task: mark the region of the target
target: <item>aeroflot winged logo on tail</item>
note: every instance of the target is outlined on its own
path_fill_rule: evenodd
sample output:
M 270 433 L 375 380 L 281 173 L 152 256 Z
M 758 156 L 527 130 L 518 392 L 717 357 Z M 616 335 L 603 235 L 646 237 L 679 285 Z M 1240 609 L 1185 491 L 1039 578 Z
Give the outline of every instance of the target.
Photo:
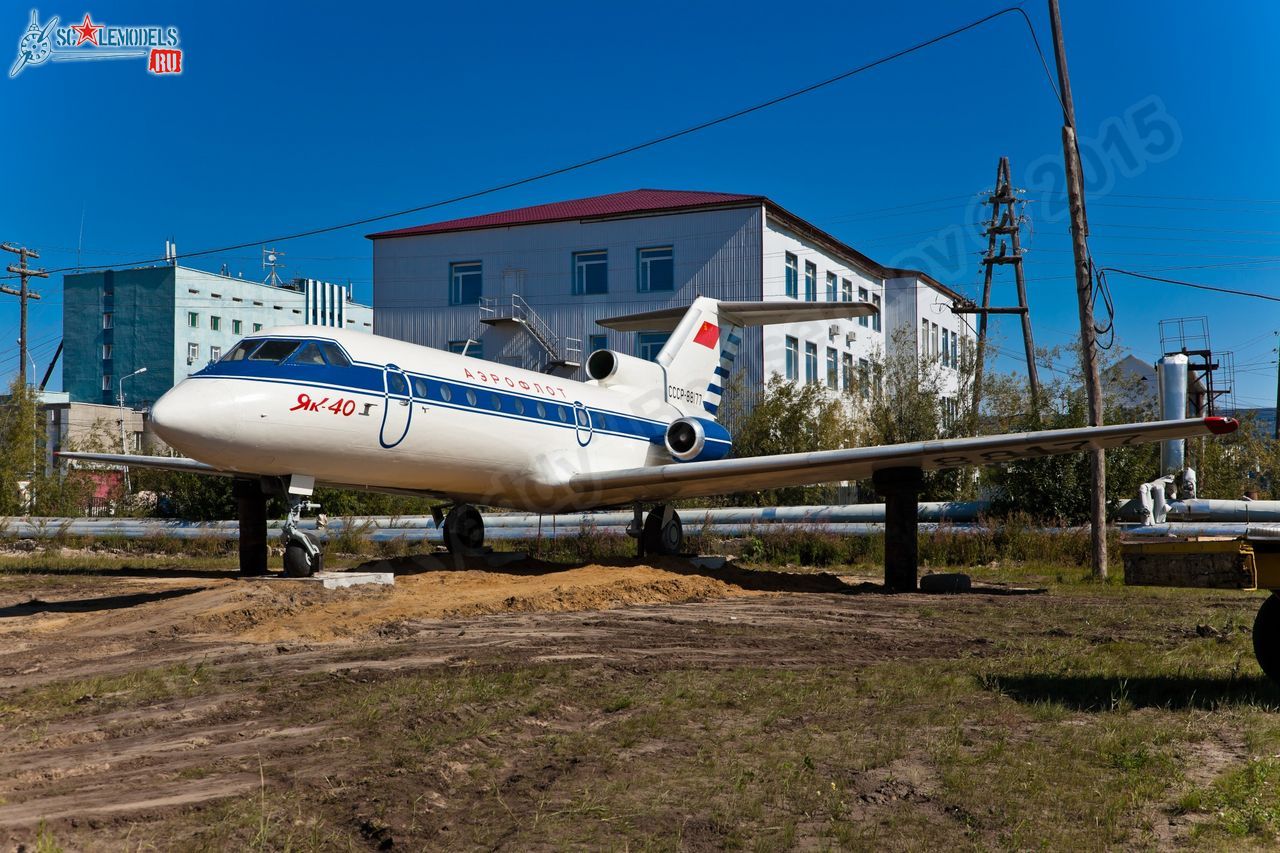
M 693 339 L 694 342 L 706 347 L 713 349 L 718 345 L 718 327 L 710 322 L 704 321 Z
M 58 27 L 60 17 L 54 16 L 42 25 L 39 21 L 38 10 L 32 8 L 28 26 L 20 38 L 17 57 L 9 72 L 9 77 L 14 78 L 28 66 L 37 66 L 51 60 L 55 62 L 71 61 L 146 58 L 148 71 L 153 74 L 182 74 L 183 52 L 179 47 L 179 28 L 171 26 L 117 26 L 94 22 L 90 13 L 86 13 L 81 23 Z

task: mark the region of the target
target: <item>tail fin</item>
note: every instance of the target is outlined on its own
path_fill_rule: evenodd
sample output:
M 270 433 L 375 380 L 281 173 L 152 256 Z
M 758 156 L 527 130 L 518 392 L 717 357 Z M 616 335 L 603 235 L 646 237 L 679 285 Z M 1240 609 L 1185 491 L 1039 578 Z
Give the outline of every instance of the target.
M 691 305 L 601 320 L 598 325 L 621 331 L 672 331 L 671 335 L 656 360 L 667 372 L 667 401 L 687 415 L 714 418 L 718 413 L 724 386 L 738 353 L 744 327 L 825 319 L 851 318 L 876 314 L 878 309 L 871 304 L 858 302 L 723 302 L 706 297 L 697 297 Z

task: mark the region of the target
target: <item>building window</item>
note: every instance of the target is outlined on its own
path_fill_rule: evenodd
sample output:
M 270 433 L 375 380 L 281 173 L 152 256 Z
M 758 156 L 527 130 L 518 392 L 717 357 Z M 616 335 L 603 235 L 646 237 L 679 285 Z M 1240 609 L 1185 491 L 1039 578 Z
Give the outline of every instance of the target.
M 785 253 L 785 296 L 795 299 L 798 298 L 798 261 L 796 256 L 791 253 Z
M 842 302 L 853 302 L 853 285 L 851 281 L 847 279 L 842 279 Z
M 952 366 L 956 368 L 960 368 L 958 333 L 953 332 L 951 336 L 951 356 Z
M 858 291 L 858 301 L 864 303 L 869 301 L 869 293 L 867 289 L 859 286 Z M 866 316 L 859 316 L 858 321 L 859 325 L 865 328 L 870 325 L 870 318 Z
M 449 305 L 473 305 L 479 303 L 482 292 L 482 263 L 478 261 L 470 262 L 456 262 L 450 264 L 450 280 Z
M 607 293 L 607 250 L 593 250 L 573 253 L 573 295 L 591 295 Z
M 638 333 L 636 339 L 636 355 L 640 358 L 651 361 L 656 361 L 659 354 L 669 338 L 671 333 Z
M 674 290 L 674 267 L 672 246 L 665 247 L 638 249 L 638 292 L 670 291 Z
M 110 311 L 102 314 L 102 329 L 113 329 L 113 315 Z
M 951 367 L 950 359 L 949 330 L 941 328 L 941 359 L 944 367 Z
M 798 342 L 797 338 L 788 335 L 785 340 L 785 362 L 786 380 L 794 382 L 799 380 L 799 355 Z
M 920 348 L 922 357 L 928 357 L 930 352 L 929 347 L 929 322 L 926 318 L 921 320 L 921 329 Z
M 221 316 L 211 315 L 210 318 L 210 329 L 213 331 L 220 331 L 221 327 Z
M 818 364 L 817 345 L 812 342 L 806 342 L 805 347 L 805 381 L 809 384 L 817 384 L 819 380 L 818 375 Z
M 804 282 L 805 292 L 805 301 L 811 302 L 815 302 L 817 298 L 816 286 L 817 270 L 816 265 L 811 262 L 805 262 L 805 278 Z
M 216 362 L 220 360 L 222 355 L 222 348 L 218 346 L 211 346 L 209 350 L 209 360 L 212 362 Z
M 862 399 L 868 399 L 870 395 L 870 365 L 866 358 L 860 358 L 858 361 L 858 380 L 859 392 Z
M 839 370 L 838 353 L 835 348 L 828 347 L 826 355 L 827 387 L 835 391 L 839 386 Z
M 837 278 L 834 273 L 828 272 L 826 276 L 826 301 L 833 302 L 837 301 Z
M 263 327 L 261 323 L 253 323 L 252 327 L 252 331 L 256 333 L 257 332 L 261 331 Z
M 199 354 L 199 345 L 196 343 L 188 343 L 187 350 L 187 359 L 188 363 L 193 363 L 198 360 Z
M 112 390 L 112 377 L 108 374 L 104 374 L 102 380 L 102 390 L 108 392 Z
M 483 346 L 481 342 L 473 339 L 465 339 L 463 340 L 452 340 L 448 342 L 448 351 L 454 353 L 467 355 L 468 357 L 483 358 Z
M 936 360 L 939 355 L 939 325 L 933 322 L 930 343 L 932 357 Z
M 242 321 L 237 319 L 232 319 L 232 332 L 234 335 L 238 335 L 242 334 L 243 325 Z
M 102 348 L 102 360 L 111 360 L 113 356 L 113 348 L 112 344 L 104 344 Z
M 593 334 L 589 336 L 588 344 L 589 353 L 608 348 L 607 335 L 603 334 Z
M 190 328 L 199 328 L 199 314 L 196 312 L 187 312 L 187 323 Z
M 881 296 L 878 294 L 872 294 L 872 304 L 877 308 L 877 313 L 871 317 L 871 321 L 872 329 L 877 332 L 880 332 L 882 327 L 881 322 L 881 315 L 880 311 L 882 304 Z
M 854 366 L 852 353 L 842 353 L 843 381 L 842 390 L 845 392 L 851 392 L 854 386 Z

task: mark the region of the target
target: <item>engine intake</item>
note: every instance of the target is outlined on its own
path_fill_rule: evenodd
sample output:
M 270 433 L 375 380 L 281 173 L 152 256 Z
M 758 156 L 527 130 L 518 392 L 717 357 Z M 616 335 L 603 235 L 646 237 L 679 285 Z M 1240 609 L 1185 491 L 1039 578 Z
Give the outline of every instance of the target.
M 665 376 L 662 367 L 653 362 L 608 350 L 598 350 L 591 353 L 586 362 L 586 374 L 604 387 L 625 387 L 646 390 L 650 389 L 659 390 L 665 386 Z
M 724 458 L 732 449 L 731 437 L 727 430 L 716 421 L 698 418 L 684 417 L 672 422 L 667 428 L 664 438 L 665 447 L 673 458 L 681 462 L 706 461 Z

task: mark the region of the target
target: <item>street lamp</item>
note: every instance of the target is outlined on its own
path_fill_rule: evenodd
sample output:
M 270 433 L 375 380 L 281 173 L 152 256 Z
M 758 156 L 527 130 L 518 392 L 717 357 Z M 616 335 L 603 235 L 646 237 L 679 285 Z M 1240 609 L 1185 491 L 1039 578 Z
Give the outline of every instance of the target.
M 118 385 L 118 400 L 120 431 L 121 450 L 122 454 L 127 454 L 125 435 L 125 424 L 123 383 L 127 379 L 147 372 L 147 367 L 144 366 L 127 375 L 120 378 Z M 129 471 L 127 464 L 124 469 L 125 491 L 126 495 L 130 492 Z

